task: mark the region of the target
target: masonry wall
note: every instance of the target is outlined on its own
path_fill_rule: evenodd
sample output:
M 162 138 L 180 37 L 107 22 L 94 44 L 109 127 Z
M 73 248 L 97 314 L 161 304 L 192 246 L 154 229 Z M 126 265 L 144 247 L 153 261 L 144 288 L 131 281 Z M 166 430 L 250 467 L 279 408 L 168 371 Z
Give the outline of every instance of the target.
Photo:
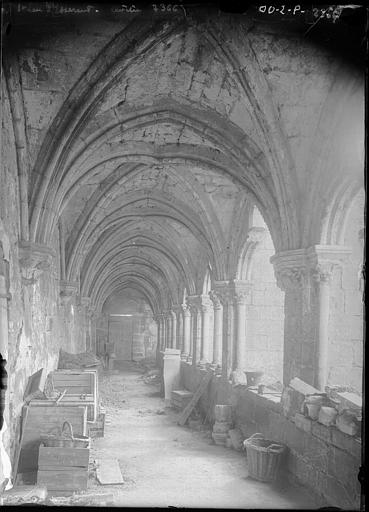
M 210 422 L 214 422 L 213 409 L 215 404 L 229 404 L 233 406 L 233 417 L 235 425 L 241 430 L 245 438 L 257 432 L 261 432 L 268 438 L 285 444 L 288 448 L 283 465 L 287 477 L 308 487 L 314 496 L 319 507 L 327 504 L 345 509 L 360 509 L 360 485 L 357 477 L 361 463 L 361 443 L 356 439 L 341 432 L 334 427 L 328 427 L 306 418 L 301 423 L 283 415 L 280 404 L 273 402 L 258 394 L 241 388 L 234 388 L 219 376 L 214 376 L 207 390 L 201 399 L 199 406 L 203 414 L 207 414 Z M 182 363 L 181 372 L 183 387 L 191 391 L 195 391 L 205 371 L 194 368 L 186 363 Z
M 251 303 L 248 307 L 246 332 L 247 356 L 247 368 L 254 369 L 262 369 L 275 381 L 282 381 L 283 375 L 283 346 L 284 324 L 284 294 L 276 285 L 273 267 L 269 260 L 275 251 L 269 233 L 258 246 L 252 259 L 252 267 L 251 280 L 253 284 L 251 299 Z
M 56 255 L 50 269 L 43 273 L 39 279 L 25 278 L 19 263 L 18 243 L 20 238 L 19 228 L 20 216 L 19 207 L 18 170 L 13 124 L 7 89 L 3 80 L 2 122 L 2 136 L 1 153 L 2 171 L 0 175 L 0 236 L 2 245 L 9 248 L 8 262 L 9 270 L 8 326 L 8 345 L 7 364 L 8 380 L 7 407 L 5 413 L 5 418 L 9 429 L 5 434 L 3 441 L 6 449 L 12 459 L 19 430 L 19 422 L 23 400 L 24 391 L 30 376 L 41 368 L 51 371 L 57 367 L 60 346 L 65 350 L 79 351 L 78 342 L 81 338 L 76 334 L 73 339 L 67 336 L 68 326 L 65 322 L 64 313 L 59 304 L 59 261 Z M 57 232 L 51 245 L 57 255 L 59 243 Z
M 353 249 L 343 269 L 336 269 L 332 279 L 330 305 L 329 358 L 328 362 L 329 366 L 329 384 L 336 384 L 350 386 L 358 392 L 362 392 L 362 371 L 364 334 L 363 329 L 364 325 L 363 318 L 363 300 L 364 284 L 361 273 L 363 259 L 364 197 L 363 189 L 355 199 L 348 215 L 345 233 L 344 244 Z

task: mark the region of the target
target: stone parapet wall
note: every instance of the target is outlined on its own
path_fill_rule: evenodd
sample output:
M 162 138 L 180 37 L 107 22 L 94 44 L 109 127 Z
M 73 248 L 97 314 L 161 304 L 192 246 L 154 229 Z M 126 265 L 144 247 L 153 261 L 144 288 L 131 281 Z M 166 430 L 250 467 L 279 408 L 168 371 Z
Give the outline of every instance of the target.
M 284 466 L 288 477 L 308 487 L 315 496 L 317 504 L 321 506 L 325 503 L 345 509 L 360 509 L 360 486 L 358 475 L 361 463 L 361 442 L 354 438 L 343 433 L 334 427 L 328 427 L 310 419 L 300 417 L 295 421 L 284 416 L 280 404 L 246 389 L 232 387 L 227 381 L 214 376 L 207 391 L 200 400 L 199 408 L 213 421 L 213 411 L 209 411 L 209 406 L 216 404 L 232 404 L 234 422 L 246 438 L 259 431 L 270 439 L 285 444 L 288 448 Z M 202 377 L 203 370 L 195 369 L 186 363 L 182 363 L 181 371 L 183 387 L 191 391 L 196 389 Z

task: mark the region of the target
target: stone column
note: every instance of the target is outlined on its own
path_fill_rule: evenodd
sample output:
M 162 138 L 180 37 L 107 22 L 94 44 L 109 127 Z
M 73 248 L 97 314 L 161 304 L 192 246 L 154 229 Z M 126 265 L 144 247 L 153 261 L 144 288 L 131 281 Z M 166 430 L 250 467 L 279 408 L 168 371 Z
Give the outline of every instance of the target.
M 183 352 L 184 356 L 189 357 L 190 353 L 191 345 L 191 313 L 189 307 L 185 304 L 182 305 L 183 313 Z
M 172 323 L 172 331 L 171 344 L 171 348 L 177 348 L 177 316 L 174 310 L 171 311 Z
M 330 287 L 330 285 L 332 274 L 332 270 L 329 265 L 325 268 L 320 265 L 316 268 L 313 276 L 318 286 L 319 302 L 318 339 L 316 348 L 315 385 L 317 389 L 324 391 L 327 382 L 328 368 L 328 346 L 329 338 L 328 334 L 329 320 Z
M 84 296 L 80 298 L 81 311 L 82 315 L 81 321 L 82 323 L 82 351 L 86 351 L 90 350 L 90 323 L 89 312 L 91 300 L 89 296 Z
M 65 230 L 63 222 L 61 218 L 59 218 L 58 226 L 59 228 L 59 239 L 60 261 L 60 279 L 64 281 L 66 278 L 66 274 L 65 253 Z
M 187 299 L 190 308 L 192 321 L 191 323 L 192 335 L 192 349 L 191 353 L 192 359 L 192 365 L 196 365 L 200 360 L 201 340 L 201 314 L 199 296 L 188 296 Z
M 343 246 L 314 246 L 307 249 L 301 249 L 282 252 L 275 255 L 271 258 L 274 268 L 278 286 L 285 292 L 284 350 L 283 381 L 286 386 L 292 378 L 298 377 L 306 382 L 323 390 L 327 380 L 328 330 L 329 320 L 329 291 L 330 273 L 335 265 L 341 265 L 351 250 Z M 327 264 L 330 269 L 327 273 Z
M 213 358 L 212 341 L 210 336 L 211 334 L 210 324 L 212 308 L 212 304 L 210 298 L 204 296 L 200 296 L 201 320 L 201 341 L 200 364 L 205 366 L 207 363 L 211 363 Z
M 161 329 L 161 350 L 165 350 L 166 338 L 166 321 L 164 313 L 161 313 L 160 315 Z
M 165 347 L 167 348 L 171 348 L 172 346 L 172 316 L 170 311 L 169 311 L 167 312 L 166 313 L 166 340 Z
M 235 293 L 235 310 L 236 322 L 235 329 L 236 327 L 235 349 L 234 354 L 233 369 L 241 370 L 245 370 L 247 365 L 246 356 L 247 350 L 246 327 L 247 304 L 249 303 L 251 288 L 251 283 L 244 281 L 234 281 Z
M 89 308 L 88 313 L 89 322 L 90 336 L 90 350 L 96 353 L 97 349 L 97 336 L 96 332 L 97 326 L 97 316 L 96 312 L 93 308 Z
M 233 367 L 233 350 L 234 328 L 233 324 L 234 322 L 234 308 L 233 304 L 234 296 L 234 289 L 232 283 L 229 281 L 216 281 L 214 284 L 214 291 L 221 301 L 223 308 L 223 319 L 222 326 L 223 330 L 222 335 L 222 376 L 227 379 Z
M 184 334 L 184 326 L 183 313 L 181 308 L 177 313 L 177 324 L 178 328 L 177 341 L 177 346 L 176 348 L 181 350 L 181 354 L 183 352 Z
M 176 317 L 176 343 L 174 348 L 175 348 L 182 351 L 180 352 L 183 353 L 183 318 L 182 314 L 183 312 L 182 305 L 174 305 L 172 309 L 175 313 Z
M 220 299 L 218 295 L 214 290 L 209 293 L 211 299 L 213 303 L 214 315 L 213 345 L 213 365 L 217 367 L 221 367 L 222 363 L 222 340 L 223 312 L 223 308 Z
M 319 306 L 316 308 L 317 324 L 315 331 L 317 335 L 315 342 L 315 363 L 314 386 L 323 392 L 328 381 L 329 325 L 330 301 L 330 288 L 333 272 L 335 268 L 343 266 L 351 252 L 350 248 L 342 246 L 329 246 L 317 245 L 310 248 L 306 251 L 307 260 L 310 268 L 310 274 L 315 285 L 315 296 Z

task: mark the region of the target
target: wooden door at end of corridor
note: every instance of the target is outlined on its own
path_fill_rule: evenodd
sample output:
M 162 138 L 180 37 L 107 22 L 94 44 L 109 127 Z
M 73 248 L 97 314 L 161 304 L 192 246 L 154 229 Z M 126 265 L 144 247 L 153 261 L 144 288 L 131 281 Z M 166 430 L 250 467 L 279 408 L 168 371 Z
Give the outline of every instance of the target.
M 113 319 L 111 317 L 109 320 L 109 342 L 114 343 L 114 349 L 117 360 L 128 361 L 132 360 L 133 327 L 133 319 L 130 317 L 117 317 Z

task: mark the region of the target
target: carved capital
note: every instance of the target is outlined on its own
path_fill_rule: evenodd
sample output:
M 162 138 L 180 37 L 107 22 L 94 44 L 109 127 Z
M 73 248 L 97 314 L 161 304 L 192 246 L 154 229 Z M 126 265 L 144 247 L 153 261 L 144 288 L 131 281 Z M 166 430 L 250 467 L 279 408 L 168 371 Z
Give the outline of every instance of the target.
M 278 288 L 279 286 L 284 292 L 288 289 L 298 288 L 303 286 L 307 268 L 306 267 L 305 249 L 298 250 L 292 250 L 278 253 L 270 258 L 270 262 L 274 265 L 274 270 Z
M 350 248 L 343 246 L 329 246 L 317 245 L 309 248 L 307 251 L 307 258 L 312 278 L 316 283 L 330 283 L 333 273 L 335 267 L 342 267 L 346 263 L 351 252 Z
M 83 306 L 87 311 L 91 303 L 91 298 L 87 296 L 81 296 L 80 298 L 80 302 L 81 306 Z
M 192 314 L 197 314 L 200 310 L 200 296 L 198 295 L 194 295 L 190 296 L 187 296 L 187 304 Z
M 212 290 L 209 292 L 209 296 L 211 300 L 213 303 L 214 310 L 220 310 L 222 307 L 222 305 L 219 294 L 216 291 Z
M 270 260 L 273 265 L 278 286 L 283 290 L 295 287 L 302 287 L 311 279 L 316 282 L 329 282 L 331 278 L 333 269 L 336 265 L 341 266 L 346 262 L 348 257 L 351 252 L 350 248 L 343 246 L 330 246 L 316 245 L 306 249 L 301 249 L 281 252 L 271 257 Z
M 172 306 L 172 310 L 177 316 L 181 314 L 182 312 L 182 305 L 178 304 L 176 304 Z
M 185 303 L 184 302 L 181 306 L 183 312 L 183 316 L 186 317 L 190 317 L 191 313 L 189 307 L 189 305 Z
M 60 298 L 63 304 L 67 304 L 70 302 L 72 298 L 76 296 L 78 291 L 78 284 L 77 282 L 62 280 L 59 283 L 60 294 Z
M 205 296 L 201 296 L 201 301 L 200 308 L 202 313 L 210 313 L 212 309 L 212 303 L 209 297 Z
M 234 281 L 233 285 L 234 287 L 234 299 L 236 303 L 242 305 L 247 304 L 251 296 L 252 286 L 251 282 L 245 281 Z
M 228 305 L 232 303 L 234 298 L 234 287 L 233 287 L 231 282 L 229 281 L 216 281 L 214 284 L 214 291 L 213 291 L 217 296 L 221 302 L 222 306 Z
M 332 276 L 334 267 L 335 265 L 331 263 L 327 262 L 324 263 L 318 264 L 313 268 L 311 269 L 311 273 L 313 280 L 317 283 L 321 282 L 330 284 Z
M 55 252 L 47 246 L 27 241 L 19 241 L 18 246 L 19 261 L 22 271 L 22 280 L 25 285 L 30 285 L 35 284 L 42 274 L 50 269 L 51 266 L 55 257 Z
M 96 319 L 97 318 L 97 314 L 94 308 L 90 306 L 87 309 L 87 317 L 92 321 Z
M 288 289 L 297 288 L 303 288 L 304 280 L 306 272 L 304 268 L 291 268 L 289 269 L 286 268 L 275 271 L 277 286 L 284 291 Z

